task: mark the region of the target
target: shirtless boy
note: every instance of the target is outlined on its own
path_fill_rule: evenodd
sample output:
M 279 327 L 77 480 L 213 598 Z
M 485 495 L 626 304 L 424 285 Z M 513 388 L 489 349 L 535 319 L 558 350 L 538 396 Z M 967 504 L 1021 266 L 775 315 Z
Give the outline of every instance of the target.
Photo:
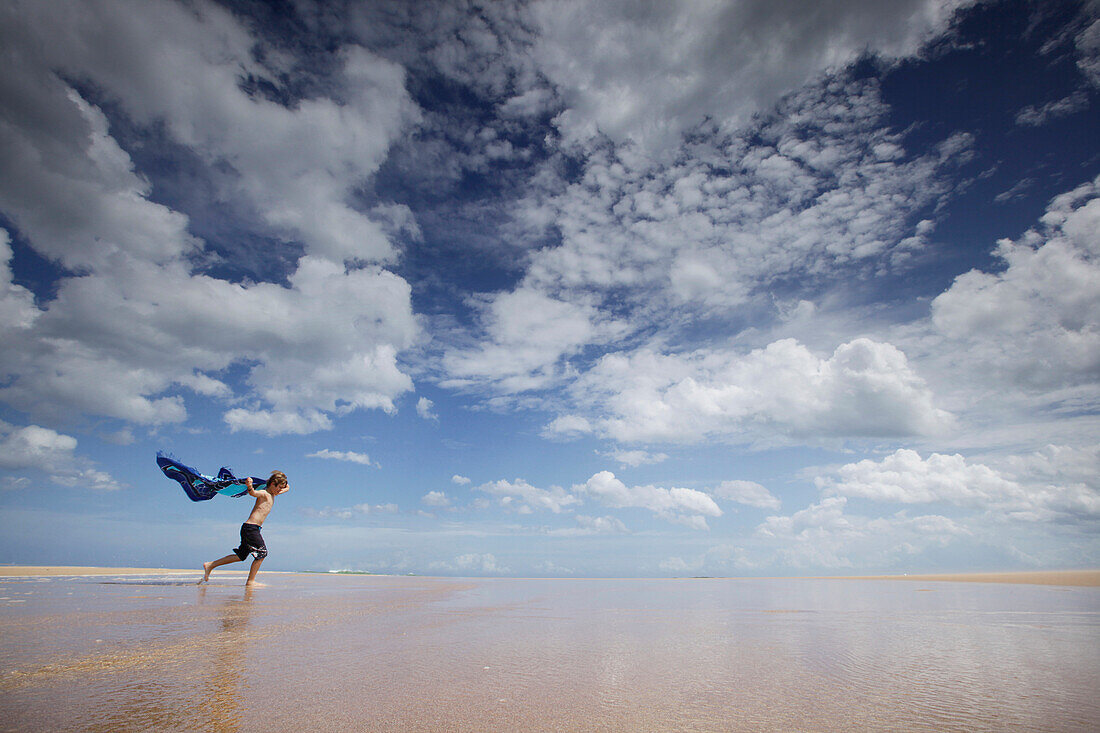
M 212 570 L 219 566 L 244 560 L 250 554 L 255 555 L 251 566 L 246 585 L 253 585 L 263 559 L 267 556 L 267 549 L 260 531 L 263 522 L 271 511 L 276 496 L 289 490 L 287 478 L 281 471 L 273 471 L 264 489 L 254 490 L 251 477 L 245 480 L 248 494 L 257 500 L 248 519 L 241 527 L 241 545 L 230 554 L 221 559 L 203 563 L 204 576 L 199 584 L 207 581 Z

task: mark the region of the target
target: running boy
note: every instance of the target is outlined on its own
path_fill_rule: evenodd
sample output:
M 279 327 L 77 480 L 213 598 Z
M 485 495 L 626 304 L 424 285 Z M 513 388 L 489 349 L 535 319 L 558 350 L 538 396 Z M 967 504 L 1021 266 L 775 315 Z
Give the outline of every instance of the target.
M 257 500 L 248 519 L 241 527 L 241 545 L 230 554 L 222 558 L 203 564 L 204 576 L 199 584 L 207 581 L 212 570 L 222 565 L 245 560 L 250 553 L 255 556 L 250 569 L 246 585 L 253 585 L 263 559 L 267 556 L 267 549 L 260 531 L 263 522 L 271 511 L 276 496 L 289 490 L 287 478 L 281 471 L 273 471 L 264 489 L 254 490 L 251 477 L 245 480 L 248 494 Z

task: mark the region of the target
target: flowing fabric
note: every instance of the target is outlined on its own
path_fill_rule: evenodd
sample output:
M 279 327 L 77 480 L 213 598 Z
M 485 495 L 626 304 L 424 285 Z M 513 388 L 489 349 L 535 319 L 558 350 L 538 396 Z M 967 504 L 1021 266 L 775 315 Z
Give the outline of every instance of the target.
M 186 465 L 181 463 L 163 452 L 158 452 L 156 460 L 158 466 L 167 477 L 178 482 L 192 501 L 203 501 L 208 500 L 219 494 L 236 498 L 247 494 L 246 479 L 235 477 L 231 470 L 225 467 L 221 468 L 216 477 L 207 476 Z M 266 480 L 252 477 L 254 490 L 266 487 Z

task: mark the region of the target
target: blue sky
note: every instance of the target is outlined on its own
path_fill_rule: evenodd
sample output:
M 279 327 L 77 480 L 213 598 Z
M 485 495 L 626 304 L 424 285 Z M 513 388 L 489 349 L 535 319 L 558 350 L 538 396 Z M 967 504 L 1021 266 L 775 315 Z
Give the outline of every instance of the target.
M 1100 525 L 1100 6 L 1093 2 L 600 2 L 176 2 L 5 3 L 0 10 L 0 330 L 0 563 L 191 566 L 230 549 L 248 500 L 192 502 L 154 466 L 160 448 L 205 471 L 287 472 L 292 486 L 265 525 L 272 569 L 344 569 L 446 575 L 765 575 L 1095 567 Z

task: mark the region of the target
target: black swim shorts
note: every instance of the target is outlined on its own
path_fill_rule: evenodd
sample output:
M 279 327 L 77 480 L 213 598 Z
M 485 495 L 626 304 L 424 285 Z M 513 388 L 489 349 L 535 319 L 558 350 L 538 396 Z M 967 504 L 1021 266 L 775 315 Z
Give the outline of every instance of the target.
M 241 561 L 245 560 L 249 554 L 254 554 L 257 560 L 261 560 L 267 556 L 267 549 L 263 538 L 260 531 L 261 527 L 259 525 L 244 523 L 241 527 L 241 546 L 232 550 Z

